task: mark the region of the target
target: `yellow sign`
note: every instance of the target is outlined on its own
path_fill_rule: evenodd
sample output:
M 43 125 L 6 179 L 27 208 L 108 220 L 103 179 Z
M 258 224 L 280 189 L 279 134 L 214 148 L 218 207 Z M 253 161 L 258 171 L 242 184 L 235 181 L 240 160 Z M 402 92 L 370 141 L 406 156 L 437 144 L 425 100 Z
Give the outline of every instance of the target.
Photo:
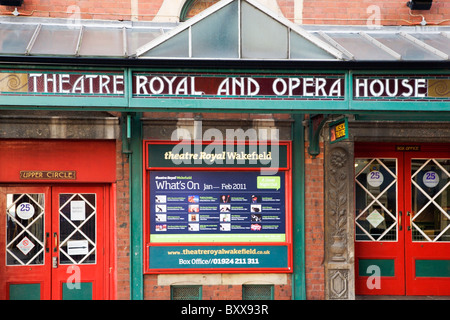
M 339 120 L 331 124 L 330 125 L 330 143 L 333 143 L 348 138 L 348 124 L 347 117 L 343 119 Z

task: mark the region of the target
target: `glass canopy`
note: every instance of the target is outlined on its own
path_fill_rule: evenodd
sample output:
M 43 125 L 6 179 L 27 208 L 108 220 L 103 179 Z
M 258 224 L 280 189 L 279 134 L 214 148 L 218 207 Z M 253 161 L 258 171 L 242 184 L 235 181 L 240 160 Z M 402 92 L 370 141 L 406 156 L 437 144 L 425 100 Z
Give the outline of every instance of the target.
M 20 20 L 0 18 L 0 55 L 60 56 L 107 57 L 128 58 L 134 54 L 139 47 L 160 36 L 174 27 L 174 24 L 150 24 L 143 27 L 134 25 L 130 23 L 112 22 L 80 21 L 80 24 L 70 24 L 60 19 L 41 19 L 37 18 L 31 19 L 21 17 Z
M 21 55 L 36 56 L 117 58 L 122 59 L 136 58 L 141 59 L 212 59 L 235 60 L 312 60 L 397 61 L 448 61 L 450 53 L 450 26 L 415 26 L 370 28 L 365 26 L 349 26 L 297 25 L 286 19 L 275 15 L 254 0 L 222 0 L 182 24 L 170 23 L 118 21 L 103 21 L 81 20 L 75 24 L 63 19 L 0 16 L 0 55 L 9 56 Z
M 221 59 L 261 59 L 284 60 L 288 59 L 303 60 L 337 60 L 343 58 L 343 54 L 331 45 L 310 33 L 308 33 L 288 20 L 273 14 L 253 0 L 222 0 L 199 14 L 170 31 L 165 35 L 139 48 L 136 53 L 139 58 L 162 58 Z

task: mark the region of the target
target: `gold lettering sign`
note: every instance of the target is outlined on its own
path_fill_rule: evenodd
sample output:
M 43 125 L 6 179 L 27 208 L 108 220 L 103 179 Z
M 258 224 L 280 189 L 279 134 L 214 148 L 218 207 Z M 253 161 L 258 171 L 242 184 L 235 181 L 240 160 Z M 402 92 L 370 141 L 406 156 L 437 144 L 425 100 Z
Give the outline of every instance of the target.
M 20 171 L 20 179 L 25 180 L 75 180 L 76 178 L 76 171 Z
M 396 151 L 404 151 L 408 152 L 416 151 L 420 151 L 420 145 L 397 145 L 396 147 Z
M 344 123 L 337 125 L 335 128 L 335 135 L 336 139 L 338 139 L 344 137 L 346 134 L 346 128 L 345 123 Z

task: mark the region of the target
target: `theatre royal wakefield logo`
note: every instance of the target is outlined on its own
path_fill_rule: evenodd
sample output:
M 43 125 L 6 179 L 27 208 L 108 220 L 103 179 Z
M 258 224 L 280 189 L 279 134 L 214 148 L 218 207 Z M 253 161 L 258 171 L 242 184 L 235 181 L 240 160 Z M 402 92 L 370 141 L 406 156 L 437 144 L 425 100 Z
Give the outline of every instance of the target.
M 283 74 L 279 75 L 267 74 L 243 74 L 239 75 L 221 74 L 197 74 L 132 72 L 132 98 L 194 98 L 263 99 L 306 100 L 345 100 L 346 83 L 344 74 Z M 127 90 L 126 85 L 127 81 L 123 72 L 119 71 L 100 71 L 2 70 L 0 74 L 0 95 L 9 95 L 34 96 L 38 95 L 59 96 L 124 97 Z M 361 75 L 355 74 L 352 79 L 353 93 L 352 98 L 356 100 L 373 99 L 394 100 L 447 100 L 450 96 L 450 77 L 446 75 Z

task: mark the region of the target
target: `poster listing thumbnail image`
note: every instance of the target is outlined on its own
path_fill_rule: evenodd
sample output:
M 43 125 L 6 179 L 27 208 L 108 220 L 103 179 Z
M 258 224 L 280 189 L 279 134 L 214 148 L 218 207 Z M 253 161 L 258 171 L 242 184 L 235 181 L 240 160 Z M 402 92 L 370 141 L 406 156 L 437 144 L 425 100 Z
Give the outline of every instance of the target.
M 150 172 L 150 242 L 286 242 L 285 229 L 286 216 L 285 209 L 285 175 L 282 171 L 274 175 L 261 175 L 260 171 L 250 172 L 213 172 L 193 171 L 185 172 L 163 171 Z

